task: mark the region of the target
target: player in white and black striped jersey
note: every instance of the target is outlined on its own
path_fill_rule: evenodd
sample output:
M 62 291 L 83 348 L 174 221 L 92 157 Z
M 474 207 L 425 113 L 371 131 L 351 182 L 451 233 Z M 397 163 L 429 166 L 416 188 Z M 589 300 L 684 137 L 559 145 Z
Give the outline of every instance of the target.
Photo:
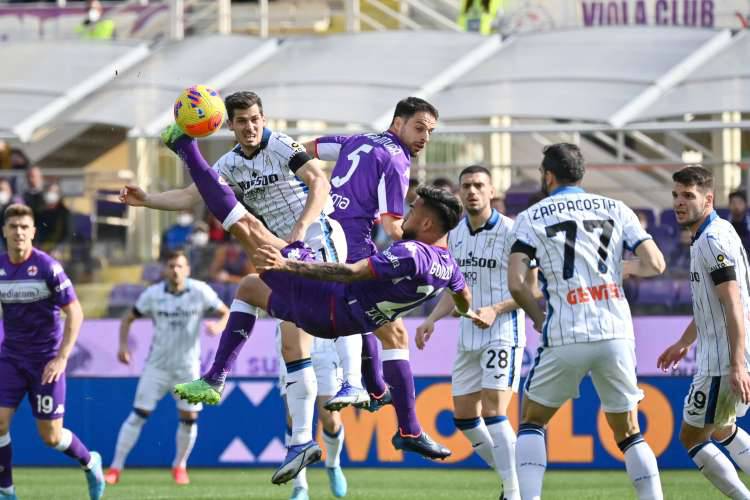
M 183 251 L 171 251 L 166 255 L 164 269 L 164 280 L 152 285 L 143 292 L 121 322 L 118 358 L 122 363 L 130 364 L 131 358 L 128 336 L 130 327 L 137 318 L 148 317 L 153 320 L 154 332 L 145 366 L 137 387 L 132 411 L 121 427 L 117 440 L 113 461 L 105 476 L 106 481 L 111 485 L 118 482 L 128 454 L 136 443 L 147 418 L 164 396 L 170 392 L 175 383 L 197 376 L 200 372 L 200 338 L 203 319 L 208 313 L 221 315 L 221 320 L 206 325 L 209 333 L 218 336 L 229 318 L 229 310 L 216 293 L 207 283 L 189 278 L 190 268 L 187 258 Z M 197 416 L 202 407 L 177 399 L 179 422 L 176 439 L 177 449 L 173 467 L 173 477 L 178 484 L 185 484 L 189 481 L 186 469 L 187 460 L 197 437 Z
M 472 308 L 482 320 L 477 322 L 461 317 L 458 345 L 458 352 L 453 370 L 452 385 L 455 425 L 469 440 L 477 453 L 499 473 L 502 482 L 504 498 L 514 500 L 520 499 L 515 465 L 515 434 L 507 418 L 507 408 L 519 385 L 525 340 L 525 316 L 510 295 L 507 284 L 507 266 L 510 249 L 515 240 L 512 233 L 513 221 L 491 207 L 491 200 L 495 195 L 490 172 L 485 167 L 475 165 L 465 168 L 459 175 L 459 192 L 466 215 L 456 228 L 449 233 L 449 249 L 461 268 L 465 281 L 472 291 Z M 443 294 L 435 308 L 417 329 L 416 344 L 421 350 L 434 331 L 434 323 L 452 312 L 454 306 L 449 294 Z M 536 281 L 536 270 L 530 270 L 528 280 Z
M 693 232 L 693 241 L 690 250 L 690 277 L 693 300 L 693 319 L 681 338 L 659 357 L 658 366 L 665 371 L 675 367 L 697 339 L 697 370 L 684 403 L 680 440 L 699 469 L 720 491 L 731 498 L 750 499 L 750 491 L 739 478 L 734 466 L 711 440 L 715 440 L 724 446 L 734 460 L 746 473 L 750 473 L 750 435 L 736 424 L 736 418 L 744 414 L 750 401 L 749 351 L 750 343 L 750 270 L 746 253 L 741 240 L 731 223 L 718 217 L 714 210 L 713 175 L 702 166 L 688 166 L 673 175 L 673 206 L 678 223 Z
M 526 380 L 521 424 L 519 428 L 516 455 L 519 482 L 523 500 L 540 497 L 546 464 L 545 427 L 557 410 L 568 400 L 577 396 L 581 379 L 590 373 L 616 441 L 624 454 L 627 471 L 640 499 L 662 499 L 662 492 L 656 460 L 653 452 L 643 439 L 638 425 L 637 406 L 643 395 L 636 381 L 634 337 L 630 311 L 622 290 L 622 277 L 627 274 L 650 276 L 662 273 L 665 267 L 663 256 L 651 238 L 642 228 L 634 212 L 619 201 L 584 191 L 580 186 L 585 171 L 583 158 L 578 146 L 562 143 L 545 147 L 541 166 L 542 188 L 549 196 L 518 215 L 514 228 L 516 240 L 512 247 L 509 263 L 508 284 L 514 300 L 522 306 L 542 335 L 542 346 Z M 546 316 L 540 307 L 526 278 L 529 264 L 535 258 L 539 269 L 539 277 L 547 304 Z M 622 262 L 625 248 L 633 249 L 639 260 Z

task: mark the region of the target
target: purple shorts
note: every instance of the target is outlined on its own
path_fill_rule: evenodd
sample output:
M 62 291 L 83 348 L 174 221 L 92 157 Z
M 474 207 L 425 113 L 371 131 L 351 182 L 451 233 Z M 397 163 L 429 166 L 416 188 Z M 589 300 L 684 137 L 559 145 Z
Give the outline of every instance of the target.
M 57 382 L 46 384 L 41 383 L 42 375 L 48 361 L 22 361 L 0 355 L 0 407 L 17 408 L 26 393 L 30 402 L 32 413 L 36 419 L 51 420 L 64 417 L 66 385 L 64 374 Z

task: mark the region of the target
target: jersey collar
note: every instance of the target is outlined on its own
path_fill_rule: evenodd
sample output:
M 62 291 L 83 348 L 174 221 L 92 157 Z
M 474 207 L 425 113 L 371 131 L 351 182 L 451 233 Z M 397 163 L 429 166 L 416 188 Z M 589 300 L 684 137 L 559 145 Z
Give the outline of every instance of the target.
M 485 230 L 489 230 L 493 229 L 498 222 L 500 218 L 500 214 L 497 210 L 493 208 L 490 216 L 483 226 L 479 227 L 477 230 L 473 230 L 470 224 L 468 216 L 465 217 L 466 224 L 468 228 L 470 235 L 473 236 Z
M 698 239 L 706 229 L 714 220 L 718 218 L 718 214 L 714 209 L 712 211 L 698 229 L 692 240 L 693 243 L 698 240 Z
M 270 129 L 264 127 L 261 141 L 257 150 L 253 154 L 249 156 L 245 154 L 239 144 L 234 148 L 234 152 L 244 158 L 250 160 L 257 156 L 268 144 L 271 134 L 272 133 Z
M 182 295 L 188 292 L 189 290 L 189 284 L 188 286 L 187 282 L 185 287 L 182 291 L 175 293 L 170 290 L 168 286 L 168 284 L 165 280 L 164 285 L 164 292 L 166 293 L 177 297 Z
M 585 193 L 584 189 L 578 186 L 573 186 L 568 185 L 559 187 L 550 193 L 549 196 L 552 196 L 566 194 L 572 194 Z

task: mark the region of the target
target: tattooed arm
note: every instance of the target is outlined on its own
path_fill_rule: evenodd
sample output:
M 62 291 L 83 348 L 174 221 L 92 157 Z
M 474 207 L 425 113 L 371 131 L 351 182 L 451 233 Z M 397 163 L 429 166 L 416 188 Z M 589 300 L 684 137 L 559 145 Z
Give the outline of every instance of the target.
M 375 278 L 368 264 L 368 259 L 361 260 L 353 264 L 337 263 L 305 262 L 287 259 L 282 256 L 278 250 L 273 247 L 267 245 L 258 249 L 253 259 L 259 272 L 275 270 L 322 281 L 348 282 L 371 279 Z

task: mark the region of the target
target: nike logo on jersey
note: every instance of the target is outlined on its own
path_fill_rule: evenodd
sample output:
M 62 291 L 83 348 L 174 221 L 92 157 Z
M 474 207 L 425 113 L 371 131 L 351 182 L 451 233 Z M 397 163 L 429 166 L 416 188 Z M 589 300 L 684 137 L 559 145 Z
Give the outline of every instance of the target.
M 287 389 L 292 385 L 296 383 L 297 383 L 297 381 L 293 381 L 291 382 L 287 382 L 285 386 Z
M 472 448 L 476 448 L 482 444 L 483 443 L 472 443 Z
M 494 377 L 496 380 L 500 380 L 502 378 L 506 376 L 503 374 L 498 375 L 494 376 Z

